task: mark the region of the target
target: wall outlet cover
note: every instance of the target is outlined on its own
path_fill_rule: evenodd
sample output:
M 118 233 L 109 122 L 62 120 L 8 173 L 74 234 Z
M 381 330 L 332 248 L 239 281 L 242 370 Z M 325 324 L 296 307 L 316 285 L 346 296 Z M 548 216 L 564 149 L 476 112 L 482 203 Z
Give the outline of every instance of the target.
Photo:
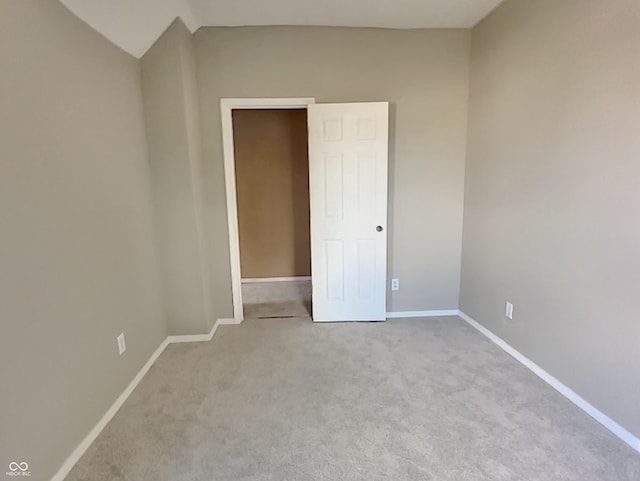
M 391 280 L 391 290 L 394 291 L 398 291 L 400 288 L 399 281 L 400 280 L 396 278 Z
M 117 338 L 118 349 L 119 355 L 122 355 L 126 350 L 126 345 L 125 340 L 124 333 L 121 333 Z
M 508 319 L 512 320 L 513 318 L 513 305 L 512 303 L 507 301 L 506 303 L 505 310 L 505 315 Z

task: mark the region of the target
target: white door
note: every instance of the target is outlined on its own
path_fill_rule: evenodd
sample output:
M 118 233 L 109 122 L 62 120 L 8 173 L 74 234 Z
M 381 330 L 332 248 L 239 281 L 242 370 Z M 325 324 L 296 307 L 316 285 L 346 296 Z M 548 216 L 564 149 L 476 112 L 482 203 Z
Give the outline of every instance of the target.
M 308 106 L 311 233 L 311 258 L 313 293 L 313 321 L 369 321 L 386 320 L 387 203 L 388 133 L 388 102 L 370 103 L 318 104 Z

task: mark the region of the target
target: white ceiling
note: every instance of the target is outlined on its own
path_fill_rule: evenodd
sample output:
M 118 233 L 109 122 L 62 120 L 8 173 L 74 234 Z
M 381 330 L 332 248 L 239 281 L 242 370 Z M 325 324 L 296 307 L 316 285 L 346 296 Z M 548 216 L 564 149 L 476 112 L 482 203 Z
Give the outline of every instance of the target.
M 141 57 L 176 17 L 180 17 L 192 32 L 203 26 L 280 25 L 308 25 L 407 28 L 471 28 L 504 0 L 59 0 L 74 13 L 121 48 L 137 57 Z

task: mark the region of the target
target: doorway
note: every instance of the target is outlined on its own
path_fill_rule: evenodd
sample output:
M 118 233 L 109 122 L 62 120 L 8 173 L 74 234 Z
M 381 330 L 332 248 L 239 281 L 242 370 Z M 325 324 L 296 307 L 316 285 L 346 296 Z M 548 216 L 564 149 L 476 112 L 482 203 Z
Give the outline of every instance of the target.
M 229 98 L 220 100 L 221 112 L 224 162 L 228 226 L 229 233 L 230 261 L 234 318 L 236 322 L 241 322 L 245 319 L 243 301 L 243 290 L 239 233 L 238 210 L 238 202 L 236 184 L 236 168 L 234 142 L 233 112 L 243 110 L 266 110 L 283 109 L 290 110 L 294 109 L 306 112 L 308 105 L 315 103 L 315 98 L 281 98 L 273 99 L 265 98 L 235 99 Z M 250 286 L 251 282 L 245 282 L 244 286 Z M 250 290 L 254 287 L 246 287 Z
M 307 118 L 309 211 L 313 309 L 312 316 L 314 322 L 381 321 L 386 320 L 387 256 L 387 180 L 388 164 L 389 102 L 316 104 L 313 98 L 280 99 L 221 99 L 221 112 L 225 181 L 234 318 L 238 324 L 244 319 L 243 290 L 249 292 L 256 278 L 243 278 L 241 258 L 234 138 L 234 111 L 247 110 L 279 110 L 296 109 L 303 110 Z
M 311 267 L 310 244 L 309 181 L 307 118 L 306 109 L 235 109 L 231 112 L 234 136 L 235 172 L 243 311 L 245 318 L 257 319 L 295 317 L 311 317 Z

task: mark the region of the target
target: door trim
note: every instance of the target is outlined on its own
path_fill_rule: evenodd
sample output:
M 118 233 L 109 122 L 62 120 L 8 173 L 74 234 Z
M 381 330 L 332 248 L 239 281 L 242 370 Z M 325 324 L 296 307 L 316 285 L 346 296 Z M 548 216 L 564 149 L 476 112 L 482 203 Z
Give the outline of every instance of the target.
M 221 98 L 220 102 L 225 182 L 229 244 L 229 248 L 232 288 L 233 310 L 235 321 L 239 323 L 244 320 L 242 301 L 242 293 L 240 259 L 236 187 L 235 174 L 235 157 L 234 153 L 232 111 L 236 109 L 306 109 L 309 104 L 315 104 L 315 98 L 310 97 L 306 98 Z
M 289 277 L 279 277 L 257 278 L 242 278 L 241 282 L 245 284 L 252 283 L 262 283 L 285 282 L 290 282 L 311 281 L 312 277 L 310 276 L 291 276 Z

